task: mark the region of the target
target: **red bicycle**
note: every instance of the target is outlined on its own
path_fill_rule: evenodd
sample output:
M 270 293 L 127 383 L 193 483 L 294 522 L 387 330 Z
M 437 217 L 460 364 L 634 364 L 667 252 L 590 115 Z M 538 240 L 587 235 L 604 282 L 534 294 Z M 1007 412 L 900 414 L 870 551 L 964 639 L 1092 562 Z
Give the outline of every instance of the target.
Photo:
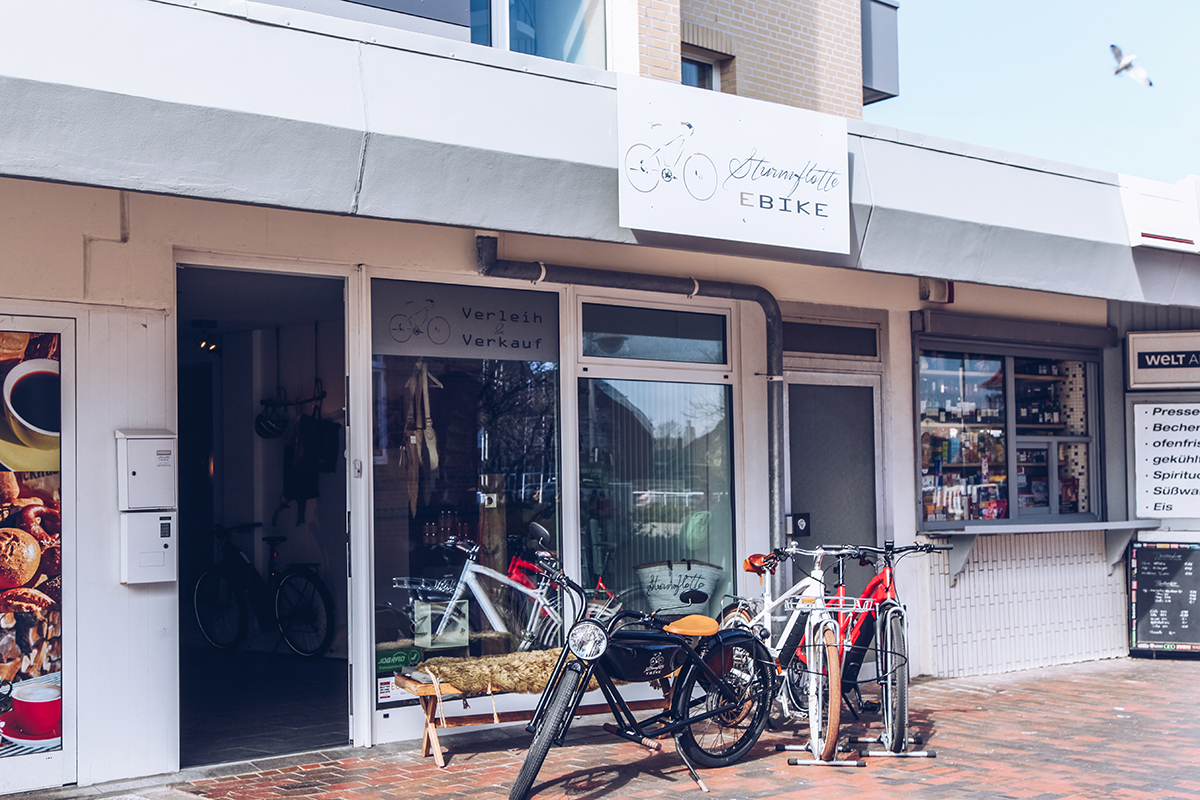
M 777 598 L 771 598 L 770 584 L 766 581 L 761 609 L 755 614 L 755 603 L 742 599 L 723 611 L 723 627 L 740 626 L 756 629 L 778 661 L 783 674 L 780 695 L 786 714 L 807 717 L 813 730 L 821 729 L 809 698 L 814 682 L 839 683 L 838 690 L 831 685 L 821 705 L 828 705 L 827 732 L 821 732 L 820 747 L 811 746 L 818 761 L 828 762 L 836 750 L 840 697 L 852 696 L 858 701 L 850 707 L 865 711 L 878 710 L 874 704 L 862 700 L 858 678 L 866 653 L 874 646 L 876 677 L 880 690 L 883 730 L 878 740 L 891 753 L 903 752 L 908 742 L 908 659 L 906 615 L 896 591 L 894 565 L 903 555 L 952 549 L 948 546 L 921 544 L 897 547 L 889 540 L 883 548 L 858 545 L 824 546 L 811 551 L 794 546 L 748 557 L 744 569 L 762 576 L 797 555 L 814 555 L 814 570 Z M 819 658 L 825 651 L 809 646 L 810 611 L 817 609 L 834 620 L 836 644 L 829 640 L 830 664 L 808 664 L 811 654 Z M 858 558 L 861 564 L 882 566 L 858 598 L 848 597 L 843 579 L 845 558 Z M 822 594 L 824 572 L 820 568 L 820 555 L 838 558 L 837 581 L 832 595 L 821 598 L 812 597 L 813 593 Z M 771 636 L 769 621 L 781 605 L 791 612 L 784 630 L 776 640 Z M 779 642 L 778 649 L 772 648 L 771 641 Z M 782 745 L 780 749 L 800 749 Z M 819 706 L 816 714 L 826 713 Z
M 847 545 L 838 549 L 851 551 L 849 557 L 858 557 L 861 565 L 877 566 L 880 570 L 869 582 L 857 601 L 852 603 L 846 596 L 839 563 L 839 581 L 834 595 L 842 600 L 841 604 L 830 601 L 830 609 L 838 608 L 842 647 L 842 696 L 855 696 L 859 709 L 870 710 L 872 706 L 860 696 L 858 676 L 866 654 L 874 643 L 877 682 L 880 687 L 880 704 L 883 724 L 878 741 L 888 752 L 901 753 L 908 743 L 908 689 L 909 677 L 906 611 L 897 594 L 894 567 L 899 558 L 912 554 L 951 550 L 949 545 L 918 544 L 896 547 L 891 540 L 881 547 Z

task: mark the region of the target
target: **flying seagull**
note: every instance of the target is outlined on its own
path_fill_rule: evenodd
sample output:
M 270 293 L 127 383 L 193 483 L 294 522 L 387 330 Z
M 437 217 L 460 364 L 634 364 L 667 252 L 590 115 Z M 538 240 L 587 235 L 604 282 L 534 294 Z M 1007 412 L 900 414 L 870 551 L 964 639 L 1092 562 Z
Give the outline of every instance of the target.
M 1133 65 L 1133 61 L 1138 57 L 1135 55 L 1123 56 L 1122 51 L 1117 45 L 1109 45 L 1112 53 L 1118 65 L 1114 68 L 1114 75 L 1124 72 L 1129 77 L 1134 80 L 1147 86 L 1153 85 L 1147 73 L 1142 67 Z

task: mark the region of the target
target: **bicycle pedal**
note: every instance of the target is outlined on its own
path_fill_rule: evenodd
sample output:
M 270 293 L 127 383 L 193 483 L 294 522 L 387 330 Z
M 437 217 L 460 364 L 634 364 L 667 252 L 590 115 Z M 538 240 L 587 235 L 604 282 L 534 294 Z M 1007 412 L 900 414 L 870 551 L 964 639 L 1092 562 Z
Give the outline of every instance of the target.
M 862 711 L 866 713 L 879 713 L 881 710 L 881 704 L 879 701 L 863 700 L 861 706 Z

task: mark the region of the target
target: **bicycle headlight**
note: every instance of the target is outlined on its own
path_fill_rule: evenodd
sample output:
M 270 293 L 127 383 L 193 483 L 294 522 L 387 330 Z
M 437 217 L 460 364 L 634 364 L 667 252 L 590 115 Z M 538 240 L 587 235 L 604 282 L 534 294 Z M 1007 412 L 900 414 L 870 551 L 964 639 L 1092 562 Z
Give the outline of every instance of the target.
M 592 661 L 600 657 L 607 650 L 608 638 L 607 633 L 602 625 L 592 620 L 584 620 L 572 627 L 567 638 L 567 645 L 572 654 L 581 660 Z

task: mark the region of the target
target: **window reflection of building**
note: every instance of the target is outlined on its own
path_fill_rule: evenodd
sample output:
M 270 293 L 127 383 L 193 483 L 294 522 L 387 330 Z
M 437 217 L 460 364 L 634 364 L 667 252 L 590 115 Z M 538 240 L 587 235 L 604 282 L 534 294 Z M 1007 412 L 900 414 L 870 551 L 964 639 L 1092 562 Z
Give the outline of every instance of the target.
M 592 586 L 600 579 L 628 603 L 649 610 L 716 612 L 731 579 L 733 558 L 730 387 L 717 385 L 584 379 L 579 382 L 580 404 L 581 516 L 585 578 Z

